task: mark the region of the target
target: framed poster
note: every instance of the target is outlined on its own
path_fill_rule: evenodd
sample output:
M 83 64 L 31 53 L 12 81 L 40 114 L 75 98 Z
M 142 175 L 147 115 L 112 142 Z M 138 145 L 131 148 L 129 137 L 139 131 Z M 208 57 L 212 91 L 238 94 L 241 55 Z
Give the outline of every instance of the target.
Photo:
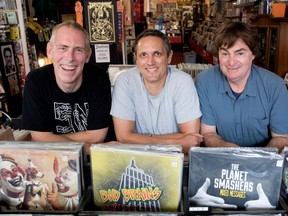
M 5 75 L 8 76 L 16 73 L 15 56 L 13 48 L 13 44 L 12 43 L 8 43 L 6 44 L 1 44 L 1 56 L 4 67 Z
M 85 15 L 86 25 L 86 29 L 88 29 L 90 41 L 90 43 L 115 43 L 116 41 L 116 30 L 115 26 L 116 8 L 115 3 L 112 1 L 101 1 L 91 0 L 87 0 L 84 2 L 85 10 L 83 10 L 87 13 Z
M 3 84 L 4 89 L 7 96 L 12 96 L 21 93 L 20 79 L 19 78 L 17 63 L 14 50 L 13 42 L 3 42 L 1 43 L 0 44 L 0 61 L 1 65 L 0 69 L 1 73 L 1 80 Z

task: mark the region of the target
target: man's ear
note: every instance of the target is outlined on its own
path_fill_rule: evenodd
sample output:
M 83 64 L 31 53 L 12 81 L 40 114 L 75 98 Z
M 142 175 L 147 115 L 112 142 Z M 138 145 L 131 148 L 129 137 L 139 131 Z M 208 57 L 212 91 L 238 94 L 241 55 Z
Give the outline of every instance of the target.
M 92 51 L 91 47 L 90 47 L 86 54 L 86 58 L 85 63 L 88 63 L 92 53 Z
M 135 52 L 133 54 L 133 63 L 136 64 L 136 62 L 137 56 Z
M 49 59 L 52 60 L 52 54 L 51 49 L 52 51 L 52 46 L 50 42 L 48 42 L 46 48 L 46 54 Z
M 171 50 L 168 56 L 168 64 L 170 64 L 172 60 L 173 52 L 172 50 Z

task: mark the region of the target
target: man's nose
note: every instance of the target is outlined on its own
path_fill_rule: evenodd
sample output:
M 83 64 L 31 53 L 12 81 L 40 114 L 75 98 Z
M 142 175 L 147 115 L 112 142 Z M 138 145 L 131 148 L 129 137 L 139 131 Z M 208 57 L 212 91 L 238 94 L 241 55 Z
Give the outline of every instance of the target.
M 147 62 L 151 64 L 154 63 L 154 56 L 152 55 L 148 55 L 147 60 Z
M 66 52 L 66 57 L 70 60 L 74 60 L 75 58 L 75 53 L 73 49 L 69 50 Z

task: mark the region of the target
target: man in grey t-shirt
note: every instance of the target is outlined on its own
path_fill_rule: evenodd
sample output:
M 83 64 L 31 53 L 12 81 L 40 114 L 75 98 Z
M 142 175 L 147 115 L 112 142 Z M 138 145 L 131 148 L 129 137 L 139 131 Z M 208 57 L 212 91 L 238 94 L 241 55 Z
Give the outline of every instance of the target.
M 175 68 L 167 65 L 171 62 L 173 53 L 168 39 L 165 34 L 157 30 L 146 30 L 136 38 L 134 46 L 134 55 L 137 66 L 118 76 L 114 88 L 113 93 L 111 114 L 113 119 L 117 140 L 123 143 L 155 144 L 159 143 L 164 144 L 180 144 L 183 148 L 183 152 L 187 153 L 191 146 L 198 146 L 202 140 L 202 136 L 199 133 L 201 112 L 200 112 L 198 96 L 192 79 L 189 75 Z

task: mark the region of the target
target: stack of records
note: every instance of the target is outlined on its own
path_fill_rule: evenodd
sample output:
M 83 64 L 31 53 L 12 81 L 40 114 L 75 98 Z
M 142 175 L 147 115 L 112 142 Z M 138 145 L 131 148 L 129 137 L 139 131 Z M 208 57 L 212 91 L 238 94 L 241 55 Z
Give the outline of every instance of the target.
M 287 209 L 288 211 L 288 147 L 285 147 L 282 152 L 281 155 L 282 155 L 284 159 L 283 168 L 282 178 L 281 189 L 280 193 L 282 198 L 284 201 L 285 206 Z
M 283 161 L 283 157 L 277 153 L 277 149 L 261 148 L 195 148 L 190 148 L 189 159 L 189 174 L 188 195 L 191 206 L 206 206 L 241 210 L 264 209 L 274 209 L 277 207 L 279 200 Z
M 184 156 L 181 152 L 181 148 L 177 146 L 154 145 L 104 144 L 98 144 L 91 147 L 91 164 L 93 196 L 96 209 L 100 211 L 131 211 L 154 212 L 178 212 L 181 198 L 183 164 Z
M 83 143 L 58 143 L 18 142 L 14 141 L 6 142 L 2 141 L 0 145 L 0 207 L 1 211 L 11 210 L 16 211 L 26 210 L 33 211 L 75 211 L 78 207 L 80 199 L 83 193 L 84 188 L 82 176 Z

